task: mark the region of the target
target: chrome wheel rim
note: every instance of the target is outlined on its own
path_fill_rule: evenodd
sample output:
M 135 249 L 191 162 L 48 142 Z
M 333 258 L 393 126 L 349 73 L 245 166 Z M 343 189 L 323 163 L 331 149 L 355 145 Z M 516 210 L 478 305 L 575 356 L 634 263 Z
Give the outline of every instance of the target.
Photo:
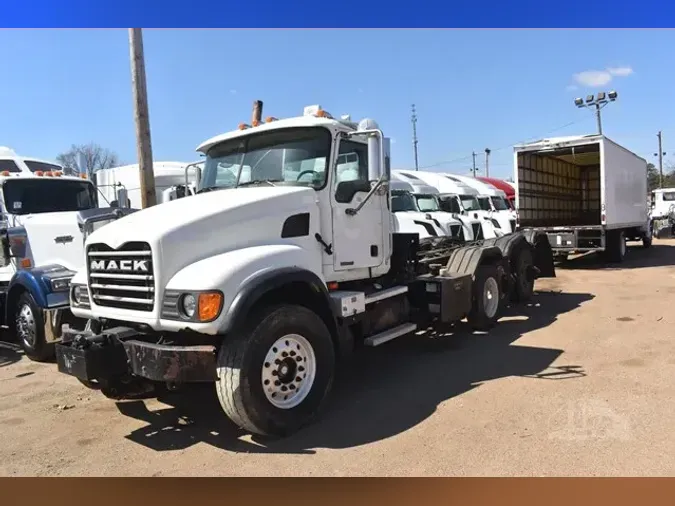
M 36 324 L 34 315 L 29 305 L 25 304 L 20 307 L 17 315 L 16 326 L 18 338 L 30 347 L 34 347 L 36 340 Z
M 484 285 L 483 296 L 483 305 L 485 313 L 488 318 L 493 318 L 496 314 L 499 302 L 499 287 L 497 281 L 491 277 L 486 280 Z
M 314 351 L 308 340 L 299 334 L 289 334 L 278 339 L 269 349 L 262 365 L 262 372 L 261 377 L 263 390 L 268 401 L 274 406 L 280 409 L 291 409 L 303 402 L 311 390 L 316 374 L 316 359 Z

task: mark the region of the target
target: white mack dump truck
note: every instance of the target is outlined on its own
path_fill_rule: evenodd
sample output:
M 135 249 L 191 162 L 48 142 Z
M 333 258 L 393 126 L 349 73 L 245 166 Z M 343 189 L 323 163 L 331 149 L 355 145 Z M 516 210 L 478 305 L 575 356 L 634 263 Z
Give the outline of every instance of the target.
M 391 233 L 388 144 L 376 122 L 366 119 L 357 124 L 347 118 L 335 119 L 317 106 L 309 106 L 301 117 L 263 122 L 214 137 L 197 147 L 206 157 L 197 195 L 140 210 L 94 232 L 86 240 L 87 265 L 71 281 L 71 308 L 74 314 L 91 320 L 91 329 L 85 333 L 64 328 L 64 339 L 57 347 L 58 370 L 115 399 L 150 393 L 159 385 L 173 389 L 186 382 L 214 382 L 223 411 L 239 426 L 255 434 L 285 436 L 299 429 L 314 417 L 329 393 L 338 361 L 359 346 L 377 346 L 418 329 L 467 319 L 473 328 L 487 330 L 495 323 L 505 302 L 530 297 L 535 278 L 555 276 L 550 248 L 545 235 L 516 234 L 473 244 L 445 246 L 441 237 L 420 242 L 419 235 Z M 341 180 L 338 157 L 347 153 L 358 159 L 358 177 Z

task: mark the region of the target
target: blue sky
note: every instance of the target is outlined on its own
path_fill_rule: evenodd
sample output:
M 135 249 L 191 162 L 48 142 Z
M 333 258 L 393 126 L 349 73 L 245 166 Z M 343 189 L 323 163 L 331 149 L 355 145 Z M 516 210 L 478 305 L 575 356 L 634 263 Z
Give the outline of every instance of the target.
M 194 149 L 202 141 L 250 119 L 252 100 L 264 100 L 264 116 L 288 117 L 301 114 L 304 105 L 319 104 L 334 115 L 351 114 L 352 118 L 373 117 L 392 140 L 392 166 L 410 169 L 414 164 L 411 138 L 410 105 L 417 104 L 420 167 L 466 174 L 471 167 L 471 150 L 478 152 L 478 166 L 483 167 L 483 149 L 491 148 L 491 175 L 504 178 L 512 174 L 512 145 L 520 141 L 549 136 L 594 133 L 596 120 L 590 110 L 574 108 L 573 97 L 616 88 L 620 98 L 602 111 L 605 134 L 653 162 L 658 129 L 663 131 L 665 152 L 675 140 L 675 68 L 669 63 L 668 48 L 675 47 L 675 31 L 663 30 L 144 30 L 144 37 L 154 160 L 192 161 L 197 158 Z M 127 30 L 0 30 L 0 57 L 5 71 L 0 83 L 0 145 L 11 147 L 21 154 L 51 159 L 71 145 L 93 141 L 116 152 L 127 163 L 136 163 Z

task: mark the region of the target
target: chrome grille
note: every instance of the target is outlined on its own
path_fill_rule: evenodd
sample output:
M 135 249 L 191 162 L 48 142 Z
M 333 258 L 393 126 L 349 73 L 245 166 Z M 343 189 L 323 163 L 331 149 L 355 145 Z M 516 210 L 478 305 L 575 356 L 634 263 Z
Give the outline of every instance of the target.
M 143 311 L 152 311 L 155 300 L 155 291 L 153 266 L 151 249 L 148 243 L 142 242 L 129 242 L 116 249 L 104 244 L 93 244 L 88 247 L 87 254 L 87 265 L 89 289 L 91 297 L 95 304 L 100 306 Z

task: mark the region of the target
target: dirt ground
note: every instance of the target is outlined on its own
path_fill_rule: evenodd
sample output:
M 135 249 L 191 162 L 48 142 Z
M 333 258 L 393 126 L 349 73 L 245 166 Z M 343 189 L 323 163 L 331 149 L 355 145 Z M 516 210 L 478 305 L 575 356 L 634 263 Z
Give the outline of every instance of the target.
M 396 476 L 445 475 L 466 476 L 675 475 L 675 326 L 675 240 L 658 240 L 649 251 L 637 245 L 629 247 L 627 260 L 620 268 L 604 266 L 594 255 L 573 259 L 557 269 L 558 278 L 538 281 L 536 298 L 529 307 L 513 309 L 490 335 L 471 335 L 460 329 L 456 335 L 433 339 L 413 335 L 362 353 L 339 377 L 330 403 L 320 420 L 293 437 L 279 441 L 256 440 L 242 434 L 223 417 L 211 386 L 195 388 L 167 399 L 116 403 L 82 387 L 76 380 L 57 373 L 55 365 L 29 362 L 11 343 L 0 343 L 0 475 L 191 476 Z

